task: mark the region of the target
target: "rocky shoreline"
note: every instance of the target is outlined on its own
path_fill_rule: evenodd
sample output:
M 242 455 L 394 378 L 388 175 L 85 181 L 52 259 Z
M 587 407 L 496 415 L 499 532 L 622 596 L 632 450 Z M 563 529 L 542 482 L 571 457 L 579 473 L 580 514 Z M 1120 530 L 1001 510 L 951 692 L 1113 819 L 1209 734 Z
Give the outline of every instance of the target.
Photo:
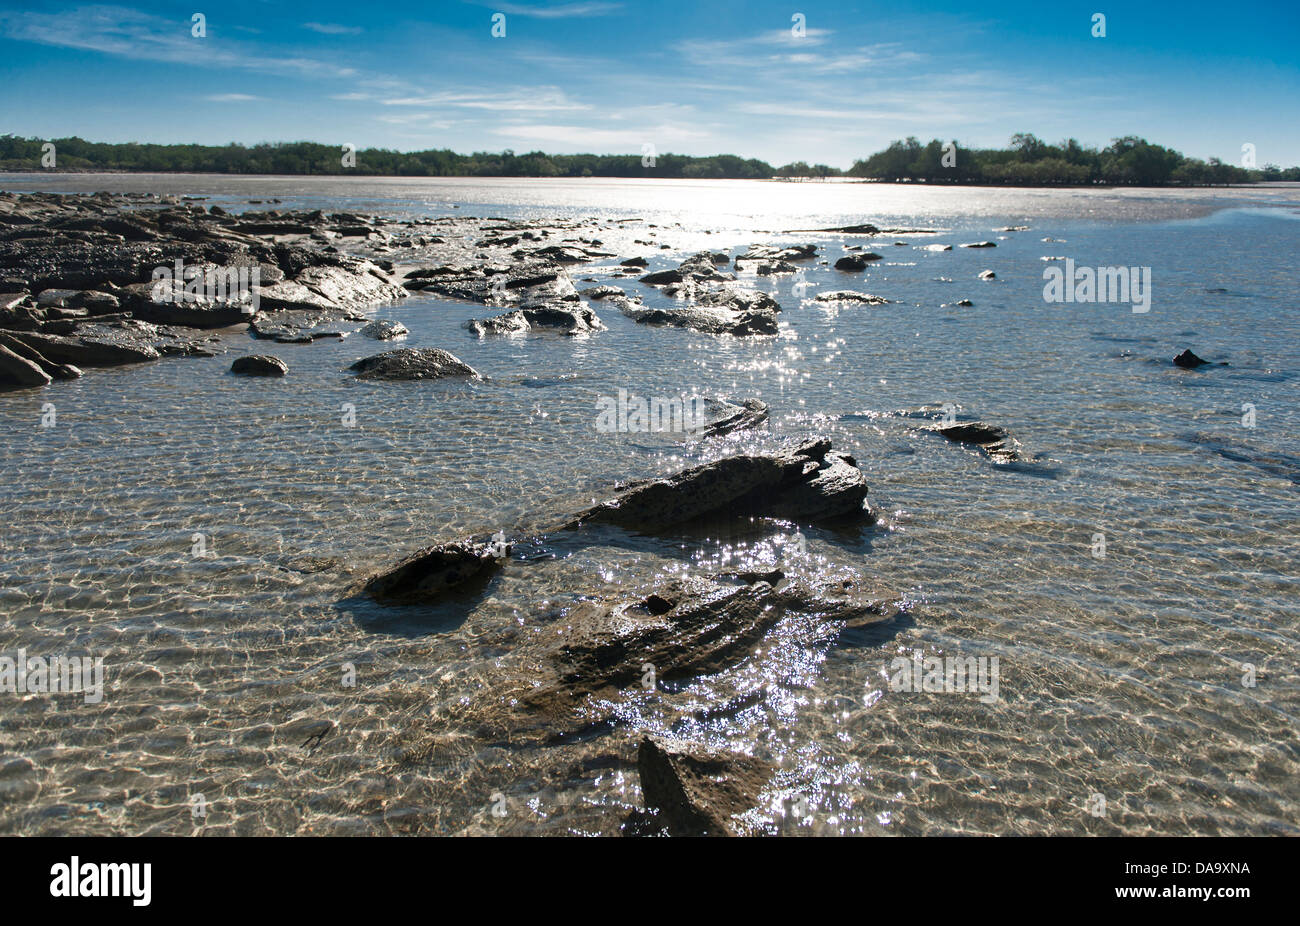
M 257 350 L 237 357 L 229 370 L 241 376 L 277 378 L 293 374 L 283 359 L 261 351 L 271 345 L 353 337 L 376 341 L 375 350 L 338 374 L 372 380 L 488 380 L 456 354 L 434 347 L 379 349 L 408 333 L 400 323 L 374 319 L 368 310 L 420 292 L 484 307 L 465 327 L 479 338 L 537 334 L 577 338 L 610 336 L 597 311 L 615 310 L 640 325 L 686 329 L 717 337 L 762 338 L 778 334 L 781 304 L 746 283 L 754 277 L 796 273 L 811 260 L 829 265 L 819 244 L 752 245 L 737 255 L 703 250 L 665 269 L 650 270 L 650 257 L 670 248 L 649 224 L 633 242 L 641 253 L 625 256 L 604 243 L 629 220 L 525 221 L 464 216 L 396 220 L 341 212 L 270 210 L 233 214 L 193 199 L 144 195 L 0 194 L 0 388 L 39 389 L 93 370 L 179 356 L 216 356 L 242 331 Z M 547 632 L 515 638 L 509 649 L 531 671 L 508 674 L 464 713 L 464 724 L 513 749 L 550 749 L 595 739 L 619 728 L 620 709 L 645 692 L 735 669 L 785 620 L 799 621 L 813 638 L 832 642 L 844 631 L 889 624 L 905 609 L 899 599 L 856 579 L 791 577 L 774 571 L 683 577 L 637 593 L 574 588 L 574 602 L 537 617 Z M 439 539 L 351 590 L 389 606 L 430 605 L 459 595 L 479 600 L 501 571 L 529 569 L 522 551 L 612 532 L 674 537 L 702 523 L 873 524 L 866 477 L 854 458 L 811 436 L 764 452 L 727 452 L 668 476 L 614 485 L 589 505 L 525 526 Z M 646 807 L 617 824 L 627 834 L 722 835 L 767 831 L 752 813 L 781 789 L 778 770 L 763 760 L 669 738 L 634 735 L 613 746 L 629 764 L 632 747 Z M 938 435 L 1000 465 L 1033 465 L 1007 429 L 927 408 L 899 414 L 919 419 L 917 429 Z M 739 404 L 719 403 L 697 439 L 715 448 L 727 434 L 764 426 L 770 409 L 750 398 Z M 891 301 L 860 290 L 823 291 L 814 301 L 870 311 Z M 881 256 L 854 244 L 833 269 L 859 275 Z M 924 232 L 862 225 L 816 231 L 871 236 Z M 636 287 L 673 299 L 671 306 L 646 306 Z M 1173 361 L 1186 369 L 1208 365 L 1189 351 Z M 960 245 L 991 249 L 992 241 Z

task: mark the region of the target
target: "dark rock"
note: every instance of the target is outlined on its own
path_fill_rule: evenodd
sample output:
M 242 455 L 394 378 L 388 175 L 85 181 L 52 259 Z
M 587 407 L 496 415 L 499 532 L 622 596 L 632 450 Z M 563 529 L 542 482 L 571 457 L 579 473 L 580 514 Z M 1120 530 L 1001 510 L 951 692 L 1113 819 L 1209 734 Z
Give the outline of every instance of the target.
M 54 362 L 45 357 L 35 349 L 19 339 L 4 332 L 0 332 L 0 344 L 11 352 L 33 363 L 52 379 L 59 380 L 68 380 L 80 377 L 82 373 L 80 369 L 70 364 Z
M 671 269 L 650 273 L 640 277 L 640 282 L 650 285 L 658 286 L 673 283 L 680 283 L 683 279 L 683 275 L 679 270 Z
M 859 272 L 866 269 L 869 262 L 882 259 L 880 255 L 870 252 L 848 255 L 837 260 L 834 266 L 837 270 L 853 272 Z
M 0 385 L 7 387 L 27 387 L 48 385 L 52 379 L 38 364 L 12 351 L 7 347 L 0 345 Z
M 722 436 L 737 431 L 753 428 L 768 420 L 769 414 L 769 405 L 757 399 L 746 399 L 740 406 L 724 403 L 725 414 L 707 423 L 703 431 L 703 436 L 708 437 Z
M 764 760 L 741 754 L 721 752 L 685 742 L 647 737 L 640 742 L 637 763 L 643 797 L 647 807 L 658 811 L 657 820 L 671 836 L 729 836 L 750 834 L 754 827 L 737 818 L 757 807 L 760 794 L 776 772 L 776 766 Z
M 231 366 L 230 373 L 252 376 L 263 376 L 282 377 L 286 375 L 288 371 L 287 365 L 279 358 L 268 355 L 248 355 L 237 358 Z
M 621 266 L 632 268 L 644 268 L 648 266 L 648 262 L 645 258 L 639 257 L 633 257 L 620 262 Z
M 967 248 L 992 248 L 997 246 L 996 243 L 989 241 L 980 241 L 982 242 L 968 243 L 961 244 L 960 247 Z
M 604 325 L 592 310 L 584 306 L 559 304 L 527 307 L 484 320 L 468 320 L 464 326 L 481 337 L 490 334 L 518 334 L 540 329 L 557 330 L 567 335 L 576 336 L 603 329 Z
M 990 457 L 1000 462 L 1011 462 L 1019 459 L 1019 445 L 1003 427 L 979 422 L 970 422 L 938 426 L 935 430 L 950 441 L 977 446 Z
M 572 518 L 565 526 L 573 529 L 584 524 L 613 524 L 627 529 L 652 533 L 708 517 L 757 515 L 808 521 L 862 514 L 868 489 L 865 478 L 850 456 L 832 452 L 829 439 L 813 439 L 781 452 L 762 455 L 738 455 L 693 467 L 671 477 L 632 483 L 621 489 L 613 498 Z
M 991 270 L 983 270 L 978 276 L 979 279 L 984 280 L 992 280 L 996 278 L 996 274 Z
M 430 348 L 418 349 L 404 348 L 386 352 L 357 361 L 348 368 L 357 373 L 359 379 L 380 380 L 414 380 L 459 377 L 480 378 L 478 373 L 453 355 L 443 350 Z
M 1190 349 L 1186 349 L 1173 358 L 1173 363 L 1181 368 L 1193 369 L 1211 363 L 1193 353 Z
M 491 538 L 470 538 L 435 545 L 420 551 L 389 571 L 372 577 L 365 585 L 365 591 L 381 601 L 396 603 L 433 602 L 473 579 L 483 579 L 500 568 L 512 549 L 501 534 Z
M 624 314 L 640 323 L 688 328 L 706 333 L 741 336 L 777 334 L 779 327 L 776 318 L 781 306 L 770 296 L 759 291 L 725 287 L 700 290 L 692 288 L 675 293 L 684 296 L 694 295 L 696 304 L 684 307 L 664 309 L 646 308 L 626 302 L 621 308 Z
M 870 305 L 881 305 L 888 304 L 889 300 L 871 294 L 847 290 L 839 290 L 820 293 L 815 298 L 820 302 L 835 302 L 854 303 Z

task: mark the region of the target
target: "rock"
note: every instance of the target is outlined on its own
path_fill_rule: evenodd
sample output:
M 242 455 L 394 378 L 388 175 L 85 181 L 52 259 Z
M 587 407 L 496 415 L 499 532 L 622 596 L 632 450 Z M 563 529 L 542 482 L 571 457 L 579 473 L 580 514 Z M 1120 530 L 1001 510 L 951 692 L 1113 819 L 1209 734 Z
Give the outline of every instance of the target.
M 1181 368 L 1194 369 L 1210 363 L 1196 355 L 1190 349 L 1186 349 L 1173 358 L 1173 363 Z
M 992 280 L 996 278 L 996 274 L 991 270 L 985 270 L 978 274 L 978 279 L 983 280 Z
M 622 488 L 613 498 L 573 517 L 564 527 L 573 529 L 586 524 L 611 524 L 630 530 L 652 533 L 714 516 L 768 516 L 804 521 L 863 514 L 868 487 L 852 456 L 833 452 L 828 439 L 813 439 L 774 454 L 738 455 L 693 467 L 671 477 L 632 483 Z
M 359 332 L 362 336 L 378 340 L 390 340 L 407 335 L 409 331 L 404 325 L 399 322 L 384 319 L 373 321 L 361 328 Z
M 82 371 L 77 367 L 70 364 L 53 362 L 42 355 L 35 349 L 19 339 L 4 332 L 0 331 L 0 345 L 35 365 L 53 380 L 65 380 L 76 379 L 82 375 Z
M 658 811 L 657 821 L 671 836 L 728 836 L 749 834 L 753 830 L 739 816 L 756 808 L 760 794 L 776 772 L 776 767 L 765 760 L 741 754 L 722 752 L 678 741 L 647 737 L 640 742 L 637 763 L 643 797 L 647 807 Z
M 947 244 L 936 244 L 938 243 L 921 246 L 919 246 L 918 249 L 934 252 L 952 251 L 952 246 Z
M 853 272 L 859 272 L 866 269 L 869 262 L 882 259 L 880 255 L 870 252 L 848 255 L 837 260 L 834 266 L 837 270 Z
M 743 336 L 776 334 L 779 330 L 776 315 L 780 308 L 771 297 L 751 290 L 728 290 L 701 297 L 697 305 L 678 308 L 660 309 L 646 308 L 626 302 L 621 307 L 622 312 L 639 323 L 687 328 L 705 333 Z
M 405 348 L 385 352 L 357 361 L 348 368 L 356 372 L 358 379 L 377 380 L 414 380 L 456 377 L 480 378 L 478 373 L 453 355 L 440 349 L 428 348 L 420 349 Z
M 754 428 L 768 420 L 769 414 L 769 405 L 757 399 L 746 399 L 739 407 L 730 403 L 722 403 L 725 411 L 722 415 L 707 423 L 701 435 L 707 437 L 718 437 L 737 431 Z
M 969 307 L 973 306 L 973 302 L 968 299 L 961 299 L 951 304 L 960 307 Z
M 279 358 L 268 355 L 248 355 L 237 358 L 233 363 L 230 370 L 231 373 L 251 376 L 263 376 L 282 377 L 287 375 L 288 369 L 286 364 Z
M 53 379 L 39 365 L 0 344 L 0 385 L 8 387 L 27 387 L 48 385 Z
M 811 232 L 834 233 L 850 234 L 873 235 L 879 234 L 881 230 L 875 226 L 870 224 L 859 224 L 832 228 L 812 229 L 800 229 L 792 230 L 791 233 L 800 232 Z
M 524 304 L 576 300 L 578 296 L 571 280 L 563 269 L 550 264 L 523 263 L 512 267 L 475 267 L 423 278 L 408 275 L 408 280 L 424 280 L 416 284 L 420 288 L 454 298 L 490 305 Z
M 253 317 L 250 323 L 250 331 L 255 338 L 272 340 L 282 343 L 309 343 L 317 339 L 328 337 L 344 337 L 356 328 L 356 323 L 365 320 L 368 316 L 352 310 L 327 307 L 310 310 L 293 310 L 289 309 L 261 312 Z
M 846 302 L 873 305 L 881 305 L 888 304 L 889 300 L 867 293 L 845 290 L 839 290 L 820 293 L 815 298 L 820 302 Z
M 518 334 L 540 329 L 558 330 L 567 335 L 576 336 L 603 329 L 604 325 L 591 309 L 580 305 L 557 304 L 527 307 L 484 320 L 468 320 L 464 326 L 481 337 L 490 334 Z
M 645 664 L 655 665 L 657 679 L 671 682 L 719 672 L 746 658 L 785 612 L 768 604 L 773 588 L 763 580 L 739 587 L 696 578 L 674 581 L 643 597 L 583 598 L 563 611 L 552 636 L 557 646 L 545 659 L 556 673 L 527 694 L 523 700 L 528 708 L 562 718 L 591 697 L 608 698 L 631 686 L 639 686 Z
M 82 367 L 104 367 L 151 361 L 163 356 L 147 336 L 134 336 L 127 328 L 114 332 L 95 332 L 84 335 L 66 336 L 34 332 L 11 332 L 12 336 L 18 339 L 54 362 L 73 364 Z
M 621 266 L 632 268 L 644 268 L 648 266 L 648 262 L 645 258 L 639 257 L 633 257 L 620 262 Z
M 598 301 L 611 296 L 625 296 L 624 290 L 618 287 L 610 285 L 601 285 L 583 289 L 579 291 L 579 295 L 586 299 Z
M 639 278 L 640 282 L 650 285 L 657 286 L 672 283 L 679 283 L 683 280 L 683 276 L 680 271 L 673 269 L 649 273 Z
M 435 601 L 471 580 L 485 578 L 498 569 L 513 549 L 501 534 L 491 538 L 470 538 L 435 545 L 420 551 L 389 571 L 375 576 L 366 582 L 365 591 L 380 601 L 395 603 L 414 603 Z
M 964 243 L 960 245 L 960 247 L 967 248 L 992 248 L 997 246 L 996 243 L 989 241 L 980 241 L 982 242 L 968 243 Z
M 752 261 L 776 263 L 790 261 L 808 260 L 816 257 L 817 245 L 813 244 L 787 246 L 765 245 L 754 245 L 749 247 L 747 251 L 735 258 L 736 262 L 745 261 Z
M 999 462 L 1011 462 L 1019 459 L 1019 445 L 1003 427 L 979 422 L 972 422 L 938 426 L 935 430 L 950 441 L 977 446 L 990 457 Z

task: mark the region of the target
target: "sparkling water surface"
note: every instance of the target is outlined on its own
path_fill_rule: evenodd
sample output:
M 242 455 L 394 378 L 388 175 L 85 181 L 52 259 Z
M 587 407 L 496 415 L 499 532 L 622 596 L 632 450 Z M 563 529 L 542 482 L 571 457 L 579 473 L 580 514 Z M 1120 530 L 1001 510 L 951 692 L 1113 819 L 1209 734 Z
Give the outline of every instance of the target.
M 461 325 L 493 310 L 423 294 L 372 310 L 411 329 L 402 346 L 447 348 L 486 376 L 483 382 L 358 383 L 344 367 L 390 346 L 361 338 L 283 346 L 224 331 L 225 354 L 89 372 L 80 380 L 0 394 L 0 654 L 91 654 L 105 658 L 105 698 L 0 694 L 0 831 L 11 833 L 611 833 L 640 800 L 634 746 L 644 732 L 667 732 L 771 759 L 782 770 L 770 800 L 774 828 L 791 834 L 1118 833 L 1298 833 L 1300 491 L 1299 187 L 1139 191 L 1007 190 L 831 183 L 361 179 L 134 175 L 5 175 L 5 190 L 136 191 L 198 195 L 229 209 L 319 208 L 400 216 L 641 219 L 604 248 L 666 268 L 699 249 L 738 251 L 751 244 L 817 241 L 832 264 L 853 243 L 884 255 L 863 275 L 809 262 L 803 299 L 792 276 L 746 278 L 782 303 L 780 336 L 739 340 L 642 326 L 595 302 L 606 329 L 587 338 L 476 338 Z M 828 635 L 784 625 L 743 665 L 675 692 L 676 705 L 699 704 L 692 720 L 648 697 L 623 704 L 614 732 L 574 746 L 520 749 L 479 737 L 473 711 L 486 691 L 528 669 L 512 643 L 545 626 L 547 612 L 580 596 L 645 589 L 666 577 L 743 565 L 780 565 L 795 576 L 859 576 L 907 606 L 887 628 Z M 847 531 L 764 522 L 724 537 L 606 538 L 510 566 L 477 598 L 431 607 L 385 608 L 357 595 L 365 576 L 440 538 L 500 528 L 602 493 L 615 483 L 815 433 L 856 456 L 881 523 Z M 597 401 L 624 388 L 632 395 L 758 397 L 772 405 L 771 427 L 719 445 L 665 435 L 597 433 Z M 1071 257 L 1078 265 L 1151 267 L 1152 307 L 1044 302 L 1043 257 Z M 1001 698 L 888 690 L 888 662 L 911 653 L 999 657 Z M 1005 467 L 920 430 L 907 411 L 942 402 L 1012 431 L 1033 463 Z M 280 355 L 291 369 L 283 381 L 229 376 L 232 357 L 257 351 Z M 940 232 L 856 238 L 793 231 L 859 223 Z M 895 300 L 888 306 L 821 305 L 815 293 L 848 287 Z M 1227 365 L 1184 371 L 1169 362 L 1183 347 Z M 997 248 L 928 252 L 919 246 L 983 240 Z M 634 281 L 614 280 L 656 306 L 668 300 Z M 605 281 L 617 259 L 570 273 Z M 791 795 L 804 795 L 811 813 L 783 817 Z M 650 225 L 666 250 L 631 245 Z M 40 426 L 45 402 L 56 409 L 55 427 Z

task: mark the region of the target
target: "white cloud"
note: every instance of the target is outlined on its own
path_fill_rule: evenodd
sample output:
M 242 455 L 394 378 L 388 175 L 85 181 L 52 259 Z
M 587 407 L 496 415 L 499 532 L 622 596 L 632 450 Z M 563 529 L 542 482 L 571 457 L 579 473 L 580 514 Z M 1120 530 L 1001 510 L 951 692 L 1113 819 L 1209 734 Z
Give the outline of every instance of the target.
M 265 98 L 258 96 L 240 93 L 226 93 L 222 94 L 207 95 L 204 99 L 213 102 L 244 102 L 262 100 Z

